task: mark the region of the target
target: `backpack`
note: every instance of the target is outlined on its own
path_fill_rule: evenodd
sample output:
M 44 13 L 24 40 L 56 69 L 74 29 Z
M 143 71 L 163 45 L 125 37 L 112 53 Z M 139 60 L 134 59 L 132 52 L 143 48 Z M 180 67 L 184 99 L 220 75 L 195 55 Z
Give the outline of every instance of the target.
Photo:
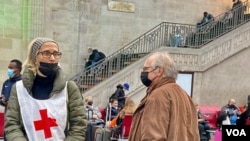
M 99 58 L 98 61 L 102 60 L 107 57 L 106 56 L 106 55 L 102 52 L 99 51 L 98 54 L 99 54 Z

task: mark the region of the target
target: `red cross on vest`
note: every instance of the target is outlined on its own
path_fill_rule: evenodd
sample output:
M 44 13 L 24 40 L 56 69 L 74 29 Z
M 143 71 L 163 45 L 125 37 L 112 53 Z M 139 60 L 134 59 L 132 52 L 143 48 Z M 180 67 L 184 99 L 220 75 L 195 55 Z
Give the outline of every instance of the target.
M 40 130 L 44 130 L 45 138 L 46 139 L 52 137 L 52 136 L 51 132 L 50 127 L 53 127 L 58 126 L 56 122 L 56 119 L 55 119 L 48 117 L 47 113 L 47 109 L 41 109 L 43 110 L 39 110 L 41 116 L 41 120 L 34 121 L 35 130 L 37 131 Z

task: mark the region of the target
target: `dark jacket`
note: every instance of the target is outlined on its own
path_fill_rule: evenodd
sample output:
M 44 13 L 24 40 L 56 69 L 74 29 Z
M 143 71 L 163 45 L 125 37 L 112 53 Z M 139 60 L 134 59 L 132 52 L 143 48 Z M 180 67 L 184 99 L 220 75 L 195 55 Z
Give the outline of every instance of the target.
M 117 108 L 116 110 L 116 108 L 112 106 L 113 107 L 109 108 L 108 109 L 108 119 L 112 120 L 113 118 L 117 116 L 119 112 Z M 111 113 L 111 118 L 110 116 Z M 110 110 L 111 109 L 111 112 Z
M 6 80 L 3 84 L 1 94 L 3 94 L 4 95 L 6 100 L 8 101 L 10 96 L 11 89 L 13 85 L 14 84 L 18 81 L 22 79 L 22 76 L 21 75 L 15 78 L 10 78 Z M 1 101 L 0 100 L 0 104 L 4 106 L 6 105 L 3 105 Z
M 124 106 L 125 102 L 125 93 L 123 89 L 123 86 L 120 84 L 115 87 L 117 88 L 114 94 L 113 93 L 111 97 L 110 98 L 110 102 L 112 98 L 114 98 L 118 99 L 118 108 L 122 108 Z
M 89 59 L 90 62 L 98 62 L 98 61 L 100 57 L 99 52 L 98 54 L 98 50 L 94 49 L 92 52 L 92 54 L 90 54 Z

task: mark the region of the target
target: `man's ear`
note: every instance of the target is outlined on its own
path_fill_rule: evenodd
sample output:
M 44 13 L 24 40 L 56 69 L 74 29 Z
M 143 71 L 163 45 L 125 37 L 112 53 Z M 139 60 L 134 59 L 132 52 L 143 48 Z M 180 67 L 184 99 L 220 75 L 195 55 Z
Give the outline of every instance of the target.
M 157 76 L 162 76 L 164 72 L 164 68 L 162 67 L 158 67 L 158 71 Z

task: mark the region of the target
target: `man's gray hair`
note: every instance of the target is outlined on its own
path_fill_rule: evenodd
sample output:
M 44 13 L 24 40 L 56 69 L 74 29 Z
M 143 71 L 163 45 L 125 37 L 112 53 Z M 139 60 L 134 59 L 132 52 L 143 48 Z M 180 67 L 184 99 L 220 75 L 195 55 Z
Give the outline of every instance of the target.
M 156 52 L 151 55 L 151 56 L 155 58 L 153 59 L 152 60 L 152 67 L 158 67 L 156 66 L 162 67 L 164 68 L 164 72 L 163 77 L 168 78 L 174 78 L 176 81 L 178 72 L 174 62 L 171 58 L 168 52 Z

